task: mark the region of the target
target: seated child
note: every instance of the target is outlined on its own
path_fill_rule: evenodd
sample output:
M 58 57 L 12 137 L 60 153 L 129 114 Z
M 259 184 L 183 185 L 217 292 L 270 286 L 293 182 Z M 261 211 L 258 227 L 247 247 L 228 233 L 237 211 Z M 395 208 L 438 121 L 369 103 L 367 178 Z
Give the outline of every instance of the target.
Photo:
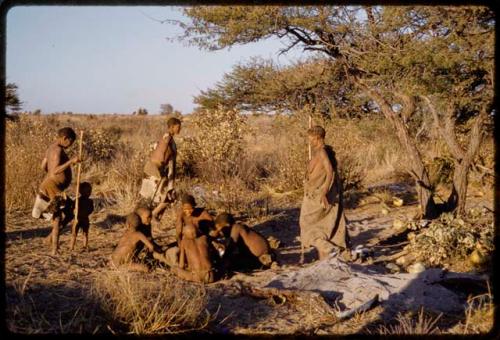
M 180 243 L 179 267 L 172 267 L 171 269 L 174 274 L 183 279 L 190 281 L 206 283 L 215 282 L 213 265 L 212 267 L 210 245 L 206 235 L 200 235 L 196 227 L 191 224 L 186 224 L 183 229 L 183 234 Z M 187 269 L 184 269 L 187 265 Z
M 141 222 L 139 216 L 135 213 L 131 213 L 126 217 L 127 230 L 120 240 L 117 246 L 111 256 L 111 265 L 116 268 L 120 267 L 124 267 L 131 270 L 146 272 L 150 269 L 144 264 L 136 262 L 136 257 L 134 256 L 139 245 L 144 244 L 149 251 L 153 253 L 153 257 L 159 260 L 163 260 L 163 255 L 154 251 L 154 246 L 147 238 L 145 235 L 137 230 L 140 226 Z
M 82 182 L 79 187 L 79 191 L 80 195 L 78 203 L 78 215 L 74 218 L 77 218 L 77 223 L 76 227 L 72 232 L 72 236 L 70 248 L 73 251 L 78 233 L 81 228 L 84 236 L 84 243 L 83 245 L 84 249 L 88 249 L 88 242 L 89 220 L 89 216 L 94 210 L 93 202 L 90 196 L 92 191 L 92 187 L 90 183 L 86 182 Z
M 242 269 L 255 269 L 263 267 L 270 267 L 275 257 L 267 240 L 261 234 L 238 222 L 235 222 L 231 214 L 225 213 L 220 213 L 215 220 L 215 230 L 209 232 L 211 236 L 219 240 L 219 247 L 223 246 L 223 259 L 224 267 L 229 270 Z
M 189 224 L 193 225 L 201 234 L 208 235 L 209 230 L 213 227 L 213 217 L 203 208 L 196 208 L 196 203 L 194 197 L 188 194 L 184 194 L 181 199 L 181 207 L 178 212 L 177 217 L 176 228 L 176 232 L 177 242 L 181 239 L 183 232 L 183 227 Z

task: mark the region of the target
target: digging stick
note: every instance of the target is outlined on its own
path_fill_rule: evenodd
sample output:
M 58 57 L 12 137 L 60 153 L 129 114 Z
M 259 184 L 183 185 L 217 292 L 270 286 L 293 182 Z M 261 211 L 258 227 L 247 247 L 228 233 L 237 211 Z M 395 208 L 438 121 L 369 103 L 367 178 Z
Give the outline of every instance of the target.
M 80 160 L 78 164 L 77 171 L 76 192 L 74 213 L 74 219 L 72 227 L 72 235 L 71 250 L 73 250 L 75 241 L 76 239 L 76 229 L 78 222 L 79 199 L 79 190 L 81 175 L 81 161 L 82 157 L 83 139 L 83 129 L 80 133 L 79 148 L 79 152 L 78 156 Z
M 300 264 L 303 264 L 304 262 L 304 246 L 303 241 L 301 236 L 301 251 Z M 312 157 L 312 148 L 310 142 L 308 142 L 308 160 L 311 161 Z M 310 114 L 309 116 L 308 122 L 309 130 L 312 126 L 312 118 Z
M 165 177 L 162 177 L 160 181 L 159 181 L 157 185 L 154 193 L 149 203 L 149 206 L 152 207 L 154 203 L 154 200 L 158 191 L 159 188 L 161 187 L 165 180 Z

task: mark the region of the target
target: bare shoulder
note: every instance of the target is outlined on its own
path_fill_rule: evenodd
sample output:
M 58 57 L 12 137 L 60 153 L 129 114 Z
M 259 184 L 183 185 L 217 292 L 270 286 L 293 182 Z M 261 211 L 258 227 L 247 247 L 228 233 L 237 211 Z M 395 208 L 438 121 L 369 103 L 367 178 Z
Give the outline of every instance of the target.
M 236 223 L 232 225 L 234 226 L 232 227 L 234 230 L 238 230 L 247 229 L 249 228 L 240 222 L 236 222 Z
M 61 146 L 54 142 L 55 143 L 51 143 L 48 148 L 47 151 L 48 154 L 59 154 L 63 150 Z
M 165 133 L 162 137 L 162 141 L 166 144 L 169 144 L 172 139 L 172 137 L 169 133 Z
M 204 208 L 200 216 L 201 217 L 205 219 L 208 219 L 213 220 L 213 216 L 205 209 Z

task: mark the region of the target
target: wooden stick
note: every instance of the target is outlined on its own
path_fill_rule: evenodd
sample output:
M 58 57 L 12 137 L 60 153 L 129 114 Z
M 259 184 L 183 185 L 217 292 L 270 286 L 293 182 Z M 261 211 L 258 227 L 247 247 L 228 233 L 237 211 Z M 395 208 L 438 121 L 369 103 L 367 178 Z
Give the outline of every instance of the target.
M 76 194 L 75 201 L 74 218 L 72 228 L 72 237 L 75 238 L 76 236 L 76 227 L 78 223 L 79 198 L 79 190 L 81 174 L 81 160 L 82 156 L 83 140 L 83 129 L 80 133 L 79 148 L 79 156 L 80 161 L 78 164 L 77 172 L 76 191 L 75 196 Z M 71 249 L 73 249 L 75 240 L 73 238 L 72 240 Z
M 304 262 L 304 246 L 303 241 L 301 236 L 301 249 L 300 264 L 303 264 Z M 308 160 L 311 161 L 312 157 L 312 148 L 310 142 L 308 142 Z M 312 118 L 310 114 L 308 123 L 309 129 L 312 127 Z
M 312 158 L 312 148 L 310 142 L 308 142 L 308 156 L 309 162 Z M 308 122 L 309 129 L 312 128 L 312 118 L 310 114 L 309 117 L 309 124 Z

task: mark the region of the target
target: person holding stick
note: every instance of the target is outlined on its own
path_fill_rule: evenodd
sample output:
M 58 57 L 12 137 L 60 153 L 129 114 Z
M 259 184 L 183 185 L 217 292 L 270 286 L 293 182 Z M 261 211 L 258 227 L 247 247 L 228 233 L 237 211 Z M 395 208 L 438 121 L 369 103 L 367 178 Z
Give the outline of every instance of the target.
M 72 226 L 72 236 L 70 248 L 71 252 L 74 248 L 75 243 L 78 230 L 79 218 L 79 212 L 80 190 L 81 166 L 79 162 L 77 170 L 77 178 L 75 199 L 74 218 Z M 79 152 L 78 156 L 81 160 L 82 156 L 83 138 L 83 129 L 80 133 L 79 148 Z M 84 229 L 85 240 L 86 240 L 85 244 L 85 248 L 87 247 L 88 223 L 87 224 L 87 228 Z M 84 199 L 86 203 L 85 198 L 88 199 L 91 191 L 91 186 L 89 190 L 85 190 L 89 192 L 88 193 Z M 86 216 L 88 222 L 88 215 L 86 209 L 81 212 Z M 87 189 L 84 185 L 84 190 Z
M 64 151 L 74 143 L 76 136 L 74 130 L 68 127 L 58 130 L 56 140 L 49 146 L 47 150 L 41 166 L 47 173 L 39 188 L 39 192 L 36 198 L 32 214 L 33 217 L 38 218 L 46 211 L 50 213 L 48 216 L 51 220 L 52 230 L 47 239 L 51 245 L 52 255 L 57 255 L 59 247 L 59 234 L 60 228 L 72 219 L 72 212 L 70 207 L 71 201 L 67 196 L 65 191 L 70 185 L 72 178 L 71 166 L 82 161 L 81 157 L 77 156 L 70 159 Z
M 319 259 L 322 260 L 335 251 L 337 247 L 348 250 L 350 246 L 349 236 L 346 226 L 346 221 L 343 209 L 342 185 L 334 152 L 331 147 L 324 144 L 325 130 L 319 126 L 313 126 L 308 131 L 308 136 L 312 151 L 311 159 L 308 165 L 304 189 L 304 196 L 301 208 L 299 221 L 302 247 L 314 246 L 318 250 Z
M 167 122 L 167 131 L 158 142 L 144 168 L 144 176 L 141 187 L 140 194 L 148 203 L 149 207 L 157 203 L 152 212 L 152 216 L 154 220 L 159 220 L 168 203 L 174 202 L 176 197 L 175 190 L 175 172 L 177 149 L 176 144 L 174 140 L 174 136 L 180 133 L 181 127 L 181 121 L 176 118 L 170 118 Z

